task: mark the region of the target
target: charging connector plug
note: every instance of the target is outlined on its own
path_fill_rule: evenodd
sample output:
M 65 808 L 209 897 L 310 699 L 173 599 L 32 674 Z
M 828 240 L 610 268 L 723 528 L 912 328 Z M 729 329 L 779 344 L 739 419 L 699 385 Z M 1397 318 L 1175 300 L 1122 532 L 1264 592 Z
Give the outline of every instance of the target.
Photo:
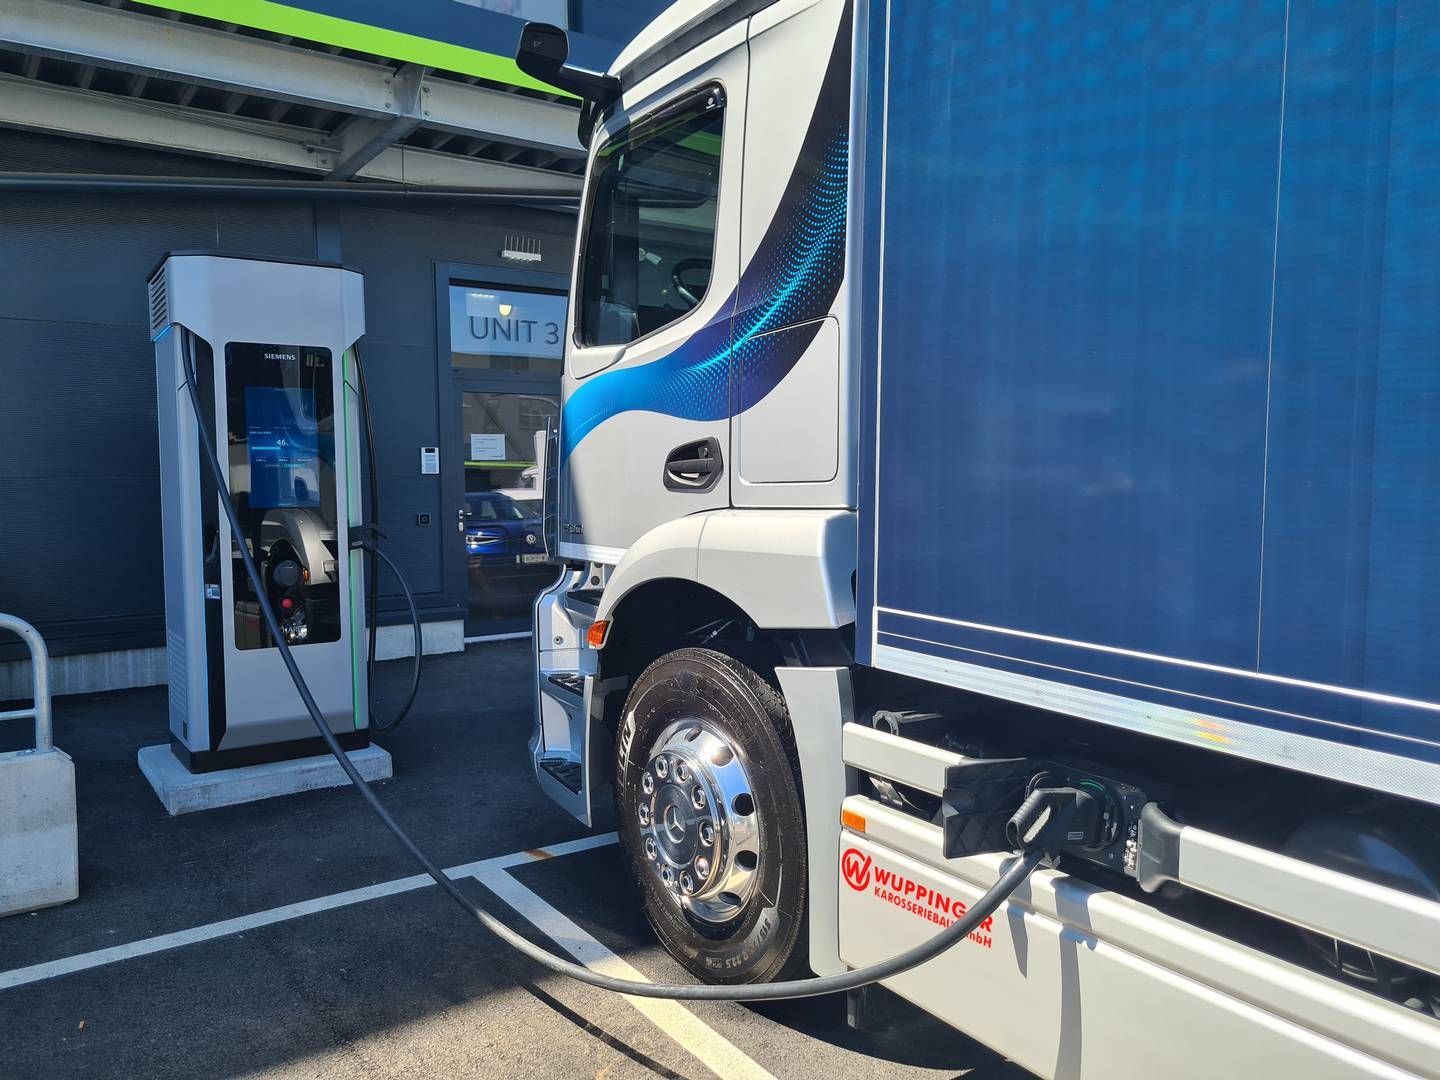
M 1089 847 L 1099 843 L 1104 827 L 1102 802 L 1092 792 L 1076 787 L 1042 787 L 1032 790 L 1006 824 L 1006 837 L 1015 850 L 1042 852 L 1049 859 L 1055 859 L 1063 848 L 1072 846 Z

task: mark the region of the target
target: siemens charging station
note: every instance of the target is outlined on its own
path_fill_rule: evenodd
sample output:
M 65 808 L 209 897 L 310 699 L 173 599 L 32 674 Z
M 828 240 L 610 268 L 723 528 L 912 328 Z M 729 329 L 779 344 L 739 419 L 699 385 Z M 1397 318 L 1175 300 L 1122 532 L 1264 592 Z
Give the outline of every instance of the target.
M 359 402 L 350 352 L 364 331 L 363 276 L 335 264 L 272 261 L 204 253 L 171 253 L 149 279 L 150 322 L 156 360 L 169 688 L 170 752 L 192 774 L 325 754 L 326 750 L 289 678 L 239 554 L 243 544 L 261 569 L 266 597 L 279 618 L 279 627 L 337 740 L 349 751 L 369 745 L 362 551 L 351 548 L 351 531 L 361 523 Z M 242 535 L 231 529 L 204 454 L 187 380 L 192 369 L 203 415 L 225 468 Z

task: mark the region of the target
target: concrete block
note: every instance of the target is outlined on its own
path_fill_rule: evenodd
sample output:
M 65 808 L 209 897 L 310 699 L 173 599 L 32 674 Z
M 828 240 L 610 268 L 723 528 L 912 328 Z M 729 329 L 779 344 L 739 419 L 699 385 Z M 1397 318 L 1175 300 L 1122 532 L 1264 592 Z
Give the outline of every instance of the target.
M 49 657 L 50 694 L 56 696 L 165 684 L 168 676 L 167 651 L 163 646 L 140 649 L 56 656 Z M 31 698 L 33 690 L 31 661 L 27 658 L 0 662 L 0 701 Z
M 78 849 L 75 771 L 71 758 L 60 750 L 39 753 L 24 751 L 0 754 L 0 917 L 72 901 L 78 897 Z
M 465 649 L 464 620 L 447 620 L 443 621 L 422 622 L 421 631 L 422 654 L 427 655 L 461 652 Z M 414 643 L 413 626 L 408 622 L 379 626 L 377 634 L 376 661 L 414 656 Z
M 139 766 L 170 815 L 176 815 L 348 784 L 348 779 L 338 763 L 329 754 L 204 773 L 192 773 L 175 757 L 168 744 L 143 747 L 138 753 Z M 372 745 L 363 749 L 349 752 L 348 756 L 367 781 L 387 779 L 393 775 L 391 756 L 382 747 Z

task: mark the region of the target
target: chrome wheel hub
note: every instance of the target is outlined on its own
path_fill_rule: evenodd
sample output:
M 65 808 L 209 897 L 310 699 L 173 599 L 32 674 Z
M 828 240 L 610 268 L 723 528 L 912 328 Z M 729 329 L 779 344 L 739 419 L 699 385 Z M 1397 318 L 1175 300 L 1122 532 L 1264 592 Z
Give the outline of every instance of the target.
M 737 916 L 756 891 L 759 866 L 759 821 L 747 765 L 725 735 L 703 720 L 692 718 L 675 722 L 660 733 L 642 775 L 637 813 L 647 869 L 683 908 L 702 920 L 721 924 Z

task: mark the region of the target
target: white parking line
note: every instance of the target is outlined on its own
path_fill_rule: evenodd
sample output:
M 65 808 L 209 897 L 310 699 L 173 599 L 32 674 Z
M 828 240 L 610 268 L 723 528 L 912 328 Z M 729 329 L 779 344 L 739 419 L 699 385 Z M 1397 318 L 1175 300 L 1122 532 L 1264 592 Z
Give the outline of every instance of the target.
M 0 991 L 195 944 L 435 885 L 428 875 L 420 874 L 265 910 L 238 917 L 0 973 Z M 614 844 L 618 837 L 612 832 L 457 865 L 444 871 L 451 879 L 474 877 L 575 958 L 597 972 L 642 981 L 650 980 L 507 872 L 518 866 Z M 628 1001 L 673 1040 L 712 1070 L 722 1080 L 775 1080 L 771 1074 L 678 1002 L 625 996 Z
M 231 935 L 278 923 L 434 885 L 429 875 L 421 874 L 266 910 L 222 921 L 0 973 L 0 991 L 135 958 Z M 445 871 L 450 878 L 478 877 L 492 869 L 502 869 L 545 858 L 570 854 L 614 843 L 616 834 L 610 833 L 458 865 Z
M 559 946 L 593 971 L 637 981 L 650 982 L 648 978 L 503 869 L 498 868 L 477 874 L 478 879 Z M 625 996 L 626 1000 L 683 1048 L 688 1051 L 723 1080 L 774 1080 L 773 1075 L 677 1001 Z

